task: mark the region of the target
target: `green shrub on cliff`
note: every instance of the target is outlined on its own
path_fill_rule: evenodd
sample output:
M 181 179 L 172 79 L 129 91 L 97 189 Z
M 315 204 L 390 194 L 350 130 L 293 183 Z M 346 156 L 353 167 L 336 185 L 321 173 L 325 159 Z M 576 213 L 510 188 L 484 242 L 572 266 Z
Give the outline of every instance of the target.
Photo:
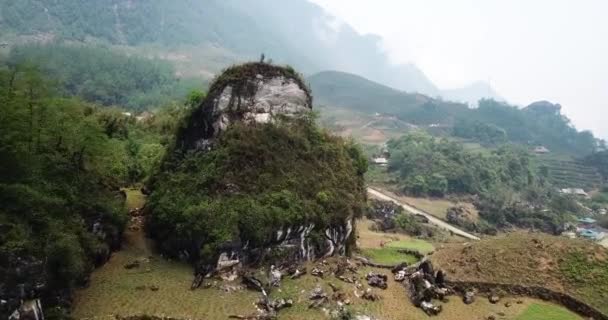
M 163 166 L 171 169 L 160 173 L 155 177 L 154 192 L 148 200 L 152 214 L 149 218 L 149 231 L 159 242 L 166 253 L 173 254 L 186 250 L 192 260 L 211 259 L 218 246 L 230 241 L 246 241 L 254 248 L 266 244 L 280 227 L 299 226 L 312 223 L 319 227 L 342 224 L 347 217 L 360 216 L 365 204 L 365 193 L 363 175 L 367 168 L 367 162 L 355 144 L 333 136 L 317 127 L 311 115 L 302 118 L 282 120 L 272 124 L 247 125 L 236 122 L 222 134 L 213 149 L 207 152 L 190 152 L 180 159 L 173 159 L 174 164 Z

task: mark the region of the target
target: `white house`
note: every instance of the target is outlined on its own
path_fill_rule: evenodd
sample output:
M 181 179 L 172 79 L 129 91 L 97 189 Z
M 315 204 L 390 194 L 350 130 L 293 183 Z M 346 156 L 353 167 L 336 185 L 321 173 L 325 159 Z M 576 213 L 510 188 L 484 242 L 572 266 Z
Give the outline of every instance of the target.
M 386 166 L 388 165 L 388 161 L 387 158 L 383 157 L 377 157 L 372 159 L 372 163 L 376 165 L 382 166 Z

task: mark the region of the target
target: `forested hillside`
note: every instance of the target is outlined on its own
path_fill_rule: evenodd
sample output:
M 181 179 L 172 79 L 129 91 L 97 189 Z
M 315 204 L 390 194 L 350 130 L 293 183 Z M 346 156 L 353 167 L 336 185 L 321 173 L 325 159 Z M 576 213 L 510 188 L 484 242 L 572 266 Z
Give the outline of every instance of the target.
M 425 196 L 444 197 L 448 195 L 463 196 L 474 196 L 474 201 L 482 220 L 478 222 L 460 222 L 454 215 L 452 222 L 474 231 L 483 232 L 492 232 L 492 227 L 507 228 L 514 226 L 539 229 L 551 233 L 561 232 L 564 223 L 572 219 L 572 215 L 582 212 L 582 208 L 572 199 L 559 195 L 546 174 L 539 170 L 540 163 L 526 149 L 512 145 L 506 145 L 486 155 L 466 150 L 461 144 L 419 133 L 415 133 L 387 142 L 391 156 L 388 169 L 396 174 L 402 192 L 416 196 Z
M 122 106 L 137 110 L 145 110 L 155 106 L 164 104 L 184 96 L 191 90 L 202 86 L 202 81 L 194 79 L 185 79 L 181 80 L 175 77 L 173 66 L 169 62 L 156 59 L 150 59 L 118 53 L 103 47 L 79 45 L 41 44 L 31 44 L 14 47 L 10 52 L 8 59 L 9 65 L 27 65 L 34 66 L 46 76 L 57 82 L 57 88 L 61 94 L 68 96 L 78 96 L 87 101 L 109 106 Z
M 408 91 L 418 91 L 436 95 L 439 91 L 415 65 L 392 66 L 385 54 L 379 50 L 379 38 L 372 35 L 361 35 L 347 24 L 338 23 L 321 8 L 305 0 L 287 1 L 272 0 L 268 1 L 213 0 L 207 1 L 166 1 L 154 0 L 145 2 L 126 0 L 72 1 L 30 0 L 19 1 L 1 0 L 0 5 L 0 38 L 18 42 L 21 37 L 46 41 L 53 39 L 136 47 L 148 45 L 157 45 L 162 48 L 168 48 L 176 54 L 188 56 L 199 50 L 216 51 L 220 48 L 225 51 L 210 58 L 208 64 L 214 64 L 223 56 L 235 57 L 237 61 L 257 60 L 262 52 L 276 63 L 289 64 L 306 73 L 337 69 L 357 73 Z M 205 71 L 218 68 L 206 66 Z M 182 50 L 182 46 L 192 46 L 188 49 Z
M 338 72 L 322 72 L 308 78 L 318 103 L 331 107 L 338 107 L 370 114 L 383 113 L 394 115 L 401 120 L 425 128 L 443 135 L 451 135 L 488 145 L 495 146 L 509 141 L 530 147 L 543 145 L 552 151 L 577 156 L 588 155 L 598 148 L 600 143 L 590 131 L 579 131 L 573 126 L 568 118 L 561 113 L 561 106 L 542 101 L 533 104 L 523 109 L 504 102 L 482 99 L 477 108 L 470 108 L 463 104 L 443 101 L 418 94 L 412 94 L 396 90 L 354 75 Z
M 110 252 L 120 247 L 122 231 L 127 220 L 121 188 L 144 181 L 158 165 L 164 153 L 165 147 L 176 128 L 177 120 L 187 108 L 176 104 L 161 108 L 154 117 L 141 121 L 125 114 L 121 109 L 97 106 L 71 96 L 65 83 L 39 71 L 37 65 L 16 63 L 0 65 L 0 203 L 0 269 L 0 293 L 4 300 L 0 314 L 14 310 L 23 298 L 41 297 L 49 311 L 47 318 L 54 318 L 68 309 L 56 309 L 51 306 L 69 307 L 70 290 L 83 284 L 94 267 L 103 263 L 109 258 Z M 19 289 L 18 284 L 24 284 L 24 289 Z

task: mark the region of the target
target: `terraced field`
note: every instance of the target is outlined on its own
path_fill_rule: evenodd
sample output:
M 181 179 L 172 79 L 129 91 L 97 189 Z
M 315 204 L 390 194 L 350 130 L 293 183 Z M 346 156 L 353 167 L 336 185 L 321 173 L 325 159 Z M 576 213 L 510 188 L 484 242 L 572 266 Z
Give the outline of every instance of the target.
M 546 156 L 539 157 L 540 165 L 548 167 L 549 178 L 553 184 L 560 188 L 582 188 L 586 190 L 591 190 L 598 187 L 602 183 L 602 179 L 597 169 L 586 165 L 579 161 L 566 159 L 561 159 L 556 157 Z

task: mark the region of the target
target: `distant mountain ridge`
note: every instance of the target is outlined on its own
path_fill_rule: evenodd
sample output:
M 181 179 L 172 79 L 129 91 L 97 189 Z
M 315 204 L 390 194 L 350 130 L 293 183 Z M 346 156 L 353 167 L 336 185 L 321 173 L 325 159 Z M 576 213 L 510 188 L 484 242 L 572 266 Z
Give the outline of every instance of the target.
M 475 82 L 460 88 L 450 89 L 443 89 L 441 92 L 441 96 L 445 99 L 469 104 L 471 106 L 477 106 L 478 101 L 482 98 L 491 99 L 499 101 L 505 101 L 505 99 L 499 95 L 489 83 L 482 81 L 477 81 Z
M 111 45 L 128 46 L 159 45 L 164 48 L 178 48 L 185 45 L 203 45 L 222 48 L 223 55 L 230 56 L 233 62 L 259 59 L 262 52 L 276 63 L 292 65 L 305 74 L 313 74 L 325 70 L 335 70 L 358 74 L 370 79 L 407 92 L 419 92 L 435 97 L 443 94 L 415 64 L 393 65 L 380 47 L 381 38 L 376 35 L 362 35 L 346 23 L 339 21 L 317 5 L 305 0 L 284 1 L 280 0 L 251 1 L 229 0 L 209 0 L 202 2 L 194 0 L 171 1 L 153 0 L 106 0 L 86 1 L 24 0 L 17 1 L 0 0 L 0 41 L 4 36 L 17 35 L 38 36 L 42 39 L 59 39 L 106 43 Z M 208 64 L 227 62 L 219 59 L 209 59 Z M 214 72 L 220 68 L 209 68 Z

